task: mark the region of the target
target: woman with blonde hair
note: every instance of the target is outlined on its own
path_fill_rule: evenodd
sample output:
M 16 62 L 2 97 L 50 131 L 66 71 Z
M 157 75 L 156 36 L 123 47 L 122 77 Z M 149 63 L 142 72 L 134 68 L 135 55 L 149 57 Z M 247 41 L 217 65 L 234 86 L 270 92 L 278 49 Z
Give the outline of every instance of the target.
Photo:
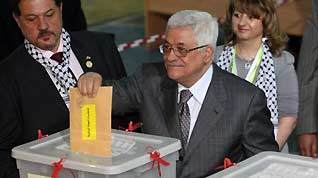
M 298 110 L 298 89 L 297 78 L 293 64 L 295 59 L 290 53 L 284 50 L 286 44 L 288 40 L 287 35 L 280 31 L 278 19 L 276 11 L 276 2 L 272 0 L 230 0 L 225 23 L 226 29 L 225 29 L 228 40 L 224 46 L 219 46 L 216 51 L 217 63 L 221 68 L 249 81 L 264 91 L 267 98 L 267 105 L 271 113 L 271 120 L 274 126 L 275 137 L 281 151 L 282 150 L 289 136 L 296 125 L 296 121 Z

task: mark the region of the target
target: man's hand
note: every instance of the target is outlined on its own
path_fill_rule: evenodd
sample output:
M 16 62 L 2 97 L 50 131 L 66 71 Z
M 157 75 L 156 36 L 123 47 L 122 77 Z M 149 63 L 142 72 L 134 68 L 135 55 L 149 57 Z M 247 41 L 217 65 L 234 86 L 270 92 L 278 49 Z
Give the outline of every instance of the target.
M 308 134 L 299 135 L 298 138 L 298 146 L 300 154 L 304 156 L 308 156 L 316 158 L 316 154 L 317 136 L 315 133 L 310 133 Z
M 79 79 L 77 85 L 81 94 L 84 96 L 95 97 L 97 94 L 98 90 L 102 83 L 102 77 L 100 74 L 92 72 L 88 72 L 88 73 L 82 75 Z

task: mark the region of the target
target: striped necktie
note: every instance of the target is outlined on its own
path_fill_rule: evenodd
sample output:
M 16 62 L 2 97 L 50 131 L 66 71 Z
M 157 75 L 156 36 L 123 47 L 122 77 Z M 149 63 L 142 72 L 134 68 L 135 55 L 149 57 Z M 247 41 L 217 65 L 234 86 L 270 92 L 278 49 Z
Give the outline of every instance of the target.
M 178 104 L 179 117 L 181 129 L 182 137 L 182 143 L 183 149 L 186 149 L 187 142 L 189 134 L 190 128 L 190 119 L 191 121 L 189 107 L 187 103 L 188 100 L 193 96 L 191 92 L 188 90 L 182 90 L 180 94 L 180 100 Z

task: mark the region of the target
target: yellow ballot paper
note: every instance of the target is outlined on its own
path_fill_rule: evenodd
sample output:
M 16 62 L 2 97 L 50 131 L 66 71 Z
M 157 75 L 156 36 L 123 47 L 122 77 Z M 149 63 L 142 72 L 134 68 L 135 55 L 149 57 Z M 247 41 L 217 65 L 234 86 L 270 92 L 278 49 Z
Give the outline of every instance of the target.
M 71 150 L 77 152 L 81 152 L 88 153 L 100 156 L 109 157 L 111 156 L 111 119 L 112 91 L 112 87 L 100 87 L 96 97 L 92 98 L 85 96 L 81 96 L 77 88 L 71 88 L 70 91 L 70 142 Z

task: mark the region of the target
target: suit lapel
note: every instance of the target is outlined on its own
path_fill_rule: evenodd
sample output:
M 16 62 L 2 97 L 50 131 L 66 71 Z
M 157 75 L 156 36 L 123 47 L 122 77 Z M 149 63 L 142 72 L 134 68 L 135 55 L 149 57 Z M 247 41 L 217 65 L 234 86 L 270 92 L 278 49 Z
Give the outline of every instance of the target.
M 192 152 L 196 150 L 196 148 L 200 143 L 203 138 L 210 132 L 214 130 L 213 128 L 216 126 L 216 122 L 221 118 L 221 114 L 224 110 L 225 107 L 226 95 L 223 83 L 223 78 L 218 67 L 214 66 L 213 76 L 209 87 L 203 103 L 200 111 L 194 128 L 192 132 L 190 140 L 188 144 L 185 156 L 185 160 L 189 158 Z
M 27 53 L 20 55 L 25 57 L 21 57 L 26 59 L 24 63 L 25 64 L 22 64 L 28 72 L 24 71 L 21 75 L 21 81 L 25 81 L 25 79 L 32 79 L 31 81 L 29 80 L 29 86 L 33 88 L 27 88 L 34 93 L 43 93 L 43 88 L 45 88 L 45 92 L 50 93 L 50 96 L 53 96 L 50 101 L 49 103 L 55 103 L 54 108 L 58 108 L 59 110 L 64 111 L 61 113 L 68 113 L 68 109 L 64 101 L 53 82 L 46 70 L 43 66 L 34 59 L 25 51 Z M 37 80 L 33 80 L 35 75 L 36 77 L 37 75 Z M 33 86 L 39 86 L 37 87 L 32 87 Z
M 95 71 L 96 65 L 94 65 L 94 54 L 91 52 L 89 47 L 79 41 L 75 38 L 71 36 L 71 47 L 82 68 L 85 74 L 85 72 Z
M 159 101 L 161 109 L 162 110 L 165 117 L 167 128 L 171 137 L 180 139 L 181 137 L 179 119 L 178 121 L 177 110 L 177 83 L 171 80 L 167 78 L 169 77 L 164 77 L 163 81 L 161 86 L 162 86 L 161 90 L 162 90 L 161 94 L 159 96 Z

